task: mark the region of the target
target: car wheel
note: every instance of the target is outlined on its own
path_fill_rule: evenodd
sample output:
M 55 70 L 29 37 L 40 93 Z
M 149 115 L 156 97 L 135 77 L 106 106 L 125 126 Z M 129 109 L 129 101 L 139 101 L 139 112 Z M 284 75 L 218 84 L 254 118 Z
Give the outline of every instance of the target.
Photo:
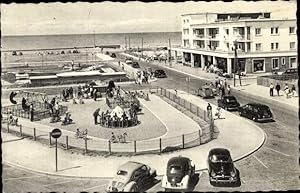
M 138 192 L 138 187 L 139 186 L 135 185 L 131 188 L 130 192 Z

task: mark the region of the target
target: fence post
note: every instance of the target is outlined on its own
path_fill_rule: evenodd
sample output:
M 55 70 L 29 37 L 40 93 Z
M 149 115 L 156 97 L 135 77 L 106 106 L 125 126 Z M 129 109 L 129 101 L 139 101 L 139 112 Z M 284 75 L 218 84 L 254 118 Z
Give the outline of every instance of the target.
M 111 155 L 112 154 L 111 147 L 111 142 L 112 141 L 108 140 L 108 146 L 109 154 Z
M 197 115 L 199 118 L 199 108 L 198 105 L 196 111 L 197 109 Z
M 184 133 L 182 136 L 182 149 L 184 149 Z
M 198 131 L 199 137 L 199 145 L 201 145 L 201 130 Z
M 213 139 L 214 129 L 214 123 L 213 119 L 211 119 L 210 124 L 210 129 L 211 141 Z
M 85 152 L 86 154 L 88 150 L 87 149 L 87 138 L 85 138 Z
M 66 136 L 66 149 L 67 151 L 69 147 L 68 140 L 68 136 Z
M 204 121 L 206 121 L 206 111 L 202 112 L 204 113 Z
M 7 131 L 9 134 L 9 122 L 7 122 Z
M 163 139 L 159 138 L 159 144 L 160 154 L 162 151 L 162 140 Z
M 190 110 L 192 113 L 192 103 L 190 102 L 189 101 L 190 105 Z
M 49 132 L 49 144 L 50 148 L 52 144 L 51 141 L 51 132 Z
M 134 153 L 136 153 L 136 141 L 134 139 Z
M 24 135 L 22 133 L 22 125 L 20 124 L 19 128 L 20 126 L 20 136 Z
M 183 106 L 185 109 L 185 100 L 183 98 Z
M 33 128 L 33 138 L 35 142 L 36 140 L 36 128 Z

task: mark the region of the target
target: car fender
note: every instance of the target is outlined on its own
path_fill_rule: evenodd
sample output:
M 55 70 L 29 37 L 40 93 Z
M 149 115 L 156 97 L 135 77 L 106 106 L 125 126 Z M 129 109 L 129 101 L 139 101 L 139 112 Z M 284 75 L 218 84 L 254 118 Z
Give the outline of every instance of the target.
M 191 176 L 187 175 L 185 176 L 184 176 L 181 182 L 182 184 L 182 188 L 188 188 L 189 187 L 190 177 Z
M 169 183 L 167 179 L 167 177 L 165 174 L 162 179 L 162 187 L 167 187 L 168 182 Z
M 127 184 L 125 186 L 123 190 L 125 192 L 131 192 L 134 186 L 138 186 L 137 185 L 135 181 L 132 181 Z
M 155 169 L 151 168 L 149 172 L 151 176 L 156 177 L 157 176 L 156 171 Z

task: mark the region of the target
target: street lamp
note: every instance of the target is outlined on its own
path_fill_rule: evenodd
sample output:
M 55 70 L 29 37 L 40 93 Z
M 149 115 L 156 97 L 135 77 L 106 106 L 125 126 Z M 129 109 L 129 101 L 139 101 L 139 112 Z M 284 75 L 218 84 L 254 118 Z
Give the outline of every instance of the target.
M 238 62 L 237 61 L 237 40 L 234 40 L 233 44 L 234 42 L 234 67 L 233 71 L 234 69 L 233 75 L 234 73 L 234 83 L 233 81 L 234 84 L 234 88 L 235 86 L 235 81 L 236 71 L 236 67 Z

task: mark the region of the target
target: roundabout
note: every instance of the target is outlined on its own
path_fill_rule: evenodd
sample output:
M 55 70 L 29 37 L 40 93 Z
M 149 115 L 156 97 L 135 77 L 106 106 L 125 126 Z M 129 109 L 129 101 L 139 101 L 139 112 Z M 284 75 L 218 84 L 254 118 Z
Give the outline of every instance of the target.
M 88 177 L 112 177 L 118 166 L 128 161 L 135 161 L 144 163 L 156 169 L 159 176 L 164 174 L 167 161 L 172 157 L 181 155 L 192 159 L 196 166 L 196 171 L 198 171 L 206 169 L 206 161 L 209 149 L 219 147 L 223 147 L 230 150 L 234 161 L 241 159 L 257 150 L 263 145 L 265 138 L 264 132 L 258 127 L 250 121 L 243 119 L 229 112 L 223 111 L 224 119 L 216 120 L 215 123 L 220 131 L 218 138 L 205 144 L 195 147 L 169 153 L 122 156 L 90 156 L 75 152 L 59 149 L 59 163 L 61 170 L 54 172 L 53 167 L 48 167 L 48 160 L 54 159 L 52 155 L 53 149 L 25 138 L 13 147 L 9 143 L 3 144 L 3 155 L 5 162 L 39 172 L 57 175 Z M 143 148 L 147 149 L 148 145 L 158 148 L 159 144 L 152 141 L 158 138 L 167 139 L 171 142 L 177 141 L 181 142 L 181 135 L 185 133 L 197 132 L 201 129 L 198 124 L 182 113 L 164 101 L 157 95 L 151 94 L 149 102 L 143 99 L 140 100 L 143 107 L 144 116 L 149 115 L 144 121 L 142 116 L 139 118 L 142 123 L 134 127 L 118 129 L 116 128 L 102 128 L 98 125 L 93 125 L 94 129 L 89 129 L 90 140 L 88 140 L 89 150 L 92 151 L 99 148 L 107 149 L 107 142 L 110 136 L 112 130 L 117 133 L 125 130 L 129 133 L 127 137 L 128 143 L 122 143 L 112 144 L 111 148 L 116 150 L 123 151 L 129 148 L 132 153 L 134 150 L 134 144 L 131 140 L 139 139 L 143 144 Z M 82 124 L 81 128 L 87 128 L 86 123 L 93 124 L 93 118 L 92 113 L 95 109 L 95 103 L 91 100 L 87 100 L 84 106 L 85 112 L 79 111 L 83 106 L 69 107 L 70 111 L 76 110 L 81 113 L 77 115 L 72 113 L 73 118 L 78 125 Z M 34 122 L 32 123 L 26 120 L 22 120 L 23 124 L 28 126 L 31 125 L 44 130 L 44 134 L 57 125 L 53 124 L 49 125 L 49 121 L 45 119 L 38 123 Z M 205 109 L 207 103 L 198 97 L 190 95 L 182 91 L 178 91 L 179 96 L 200 106 Z M 63 136 L 69 134 L 69 136 L 74 135 L 74 125 L 71 124 L 63 127 L 59 125 L 63 132 Z M 140 128 L 144 122 L 150 124 L 155 124 L 158 126 L 145 127 L 145 129 Z M 84 140 L 73 140 L 68 142 L 84 145 Z M 19 150 L 17 154 L 10 154 L 15 147 Z M 32 164 L 31 160 L 39 160 L 39 164 Z M 212 105 L 214 115 L 217 107 Z M 62 137 L 60 142 L 64 144 L 64 138 Z M 139 149 L 139 142 L 137 142 L 137 152 Z M 102 108 L 106 107 L 104 101 Z M 98 106 L 101 102 L 96 101 Z M 28 148 L 31 150 L 28 154 Z M 86 113 L 87 110 L 90 114 Z

